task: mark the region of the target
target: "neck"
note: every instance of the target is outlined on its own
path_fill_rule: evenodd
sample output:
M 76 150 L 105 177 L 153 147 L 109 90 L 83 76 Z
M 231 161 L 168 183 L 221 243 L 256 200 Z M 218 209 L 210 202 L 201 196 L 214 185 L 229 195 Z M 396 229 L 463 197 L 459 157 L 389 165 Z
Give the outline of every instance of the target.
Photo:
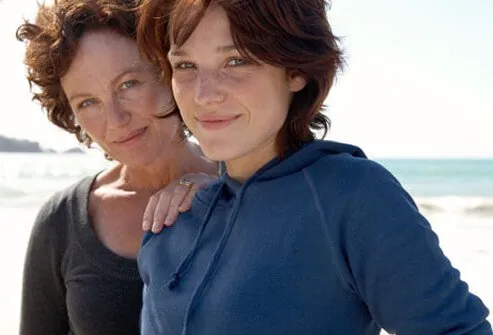
M 166 157 L 157 160 L 151 165 L 142 168 L 138 168 L 122 165 L 118 168 L 117 187 L 129 191 L 146 191 L 154 193 L 168 185 L 172 181 L 176 180 L 188 173 L 197 173 L 201 172 L 209 174 L 217 174 L 217 164 L 206 159 L 197 145 L 188 141 L 183 141 L 183 143 L 178 144 L 172 152 L 167 152 Z
M 278 155 L 276 149 L 275 140 L 272 140 L 260 147 L 255 149 L 251 152 L 240 157 L 225 162 L 227 172 L 229 177 L 236 180 L 241 183 L 243 183 L 254 174 L 262 167 Z

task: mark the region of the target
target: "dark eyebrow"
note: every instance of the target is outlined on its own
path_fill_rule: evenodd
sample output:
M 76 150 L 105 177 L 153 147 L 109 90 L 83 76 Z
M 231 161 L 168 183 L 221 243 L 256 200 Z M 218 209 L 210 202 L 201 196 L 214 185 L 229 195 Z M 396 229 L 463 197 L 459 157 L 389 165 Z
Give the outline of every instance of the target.
M 238 50 L 237 49 L 237 47 L 233 44 L 229 45 L 219 46 L 215 50 L 220 53 L 225 53 Z M 172 56 L 176 57 L 180 57 L 187 56 L 187 52 L 184 50 L 177 48 L 175 49 L 171 49 L 168 54 L 168 57 Z
M 120 80 L 121 80 L 121 78 L 130 73 L 138 73 L 146 71 L 142 66 L 131 66 L 127 67 L 111 80 L 111 85 L 113 85 Z M 89 93 L 79 93 L 73 95 L 69 97 L 67 97 L 70 102 L 71 102 L 76 99 L 80 98 L 89 97 L 93 95 Z
M 237 47 L 234 45 L 226 45 L 224 46 L 220 46 L 216 48 L 217 53 L 218 52 L 225 53 L 233 51 L 237 51 Z

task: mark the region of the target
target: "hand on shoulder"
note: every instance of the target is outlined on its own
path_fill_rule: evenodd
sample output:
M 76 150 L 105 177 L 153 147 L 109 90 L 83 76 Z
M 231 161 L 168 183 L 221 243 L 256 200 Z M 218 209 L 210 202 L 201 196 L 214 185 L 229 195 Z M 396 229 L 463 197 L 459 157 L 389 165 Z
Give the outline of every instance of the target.
M 192 201 L 196 193 L 217 179 L 217 176 L 201 173 L 184 174 L 181 178 L 170 183 L 164 188 L 152 195 L 144 212 L 142 228 L 145 231 L 150 230 L 155 233 L 159 232 L 165 227 L 171 226 L 177 219 L 179 213 L 188 211 L 191 207 Z

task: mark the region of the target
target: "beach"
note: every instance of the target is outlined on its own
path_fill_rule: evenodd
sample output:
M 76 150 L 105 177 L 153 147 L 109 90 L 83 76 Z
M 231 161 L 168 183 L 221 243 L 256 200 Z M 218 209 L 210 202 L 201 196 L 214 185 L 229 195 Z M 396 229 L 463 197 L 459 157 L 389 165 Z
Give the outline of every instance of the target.
M 50 195 L 59 190 L 72 184 L 84 176 L 92 174 L 107 166 L 107 162 L 98 155 L 75 155 L 47 154 L 0 153 L 0 253 L 4 266 L 0 284 L 0 334 L 4 335 L 18 334 L 22 281 L 23 262 L 26 248 L 32 226 L 39 208 Z
M 489 308 L 493 309 L 493 244 L 491 240 L 493 236 L 493 161 L 459 161 L 449 162 L 424 160 L 420 161 L 382 160 L 382 164 L 390 169 L 409 190 L 439 236 L 442 248 L 454 266 L 460 269 L 462 278 L 470 285 L 470 290 L 479 296 Z M 33 221 L 40 206 L 52 193 L 98 171 L 109 163 L 97 155 L 21 154 L 12 154 L 0 153 L 0 250 L 4 266 L 0 289 L 0 334 L 18 334 L 18 329 L 23 261 L 26 246 Z M 493 321 L 491 314 L 488 320 Z

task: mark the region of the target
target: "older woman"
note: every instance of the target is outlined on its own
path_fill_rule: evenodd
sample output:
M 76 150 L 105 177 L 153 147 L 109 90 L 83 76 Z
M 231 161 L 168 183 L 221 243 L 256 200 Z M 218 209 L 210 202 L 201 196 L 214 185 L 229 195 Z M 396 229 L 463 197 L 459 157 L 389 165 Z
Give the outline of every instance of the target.
M 155 68 L 140 56 L 135 39 L 136 18 L 131 1 L 105 0 L 64 0 L 40 7 L 35 23 L 24 23 L 18 30 L 18 38 L 27 42 L 25 61 L 27 65 L 29 82 L 36 87 L 34 99 L 40 102 L 52 123 L 76 135 L 79 141 L 89 145 L 94 142 L 116 163 L 94 176 L 90 176 L 51 197 L 40 210 L 33 228 L 25 263 L 20 334 L 24 335 L 45 334 L 55 335 L 138 334 L 142 284 L 137 268 L 136 257 L 141 242 L 143 218 L 145 212 L 144 229 L 150 229 L 155 219 L 154 231 L 159 230 L 161 221 L 170 224 L 180 210 L 187 210 L 197 189 L 210 182 L 217 169 L 216 164 L 204 158 L 198 146 L 188 141 L 169 88 L 160 81 Z M 158 216 L 153 218 L 154 208 Z
M 325 0 L 244 1 L 212 0 L 177 0 L 172 8 L 162 7 L 162 0 L 147 0 L 141 24 L 145 38 L 142 45 L 152 60 L 163 62 L 167 56 L 171 67 L 162 67 L 171 79 L 173 93 L 185 123 L 198 140 L 208 158 L 225 161 L 227 173 L 216 183 L 196 195 L 191 211 L 180 215 L 176 225 L 164 233 L 146 235 L 138 260 L 144 284 L 142 334 L 378 334 L 382 328 L 396 334 L 493 334 L 487 319 L 488 311 L 479 298 L 473 295 L 440 249 L 437 237 L 408 194 L 388 171 L 368 159 L 356 146 L 315 139 L 314 130 L 328 128 L 328 120 L 320 111 L 342 61 L 341 51 L 327 21 Z M 155 34 L 168 27 L 168 35 Z

